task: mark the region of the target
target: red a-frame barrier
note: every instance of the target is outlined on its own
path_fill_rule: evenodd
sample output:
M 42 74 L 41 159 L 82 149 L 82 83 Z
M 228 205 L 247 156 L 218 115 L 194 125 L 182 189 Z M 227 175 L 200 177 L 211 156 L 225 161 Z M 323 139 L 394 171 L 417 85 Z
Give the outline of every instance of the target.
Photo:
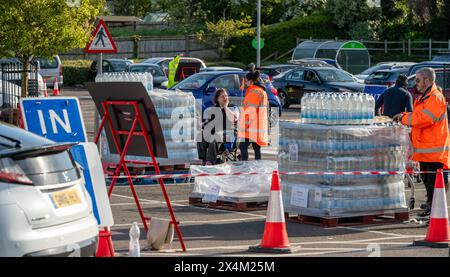
M 120 157 L 119 162 L 115 171 L 113 177 L 108 193 L 109 198 L 110 197 L 117 179 L 120 174 L 122 168 L 123 168 L 128 180 L 132 193 L 146 232 L 148 231 L 147 220 L 151 221 L 151 217 L 145 217 L 135 190 L 133 181 L 129 170 L 126 164 L 140 164 L 153 165 L 155 169 L 155 173 L 159 176 L 160 170 L 150 143 L 145 125 L 141 115 L 137 101 L 104 101 L 101 103 L 103 110 L 103 114 L 99 129 L 94 141 L 96 144 L 107 120 L 113 136 L 114 143 Z M 130 130 L 115 130 L 113 127 L 111 116 L 108 110 L 108 106 L 119 106 L 131 106 L 135 112 L 135 116 Z M 132 160 L 128 160 L 125 158 L 133 136 L 143 136 L 148 150 L 151 156 L 152 162 L 147 162 Z M 174 224 L 176 232 L 181 244 L 182 250 L 187 251 L 177 222 L 167 193 L 165 187 L 163 179 L 159 178 L 158 180 L 171 216 L 171 224 Z M 116 135 L 128 135 L 128 136 L 122 150 Z M 141 131 L 135 131 L 139 125 Z

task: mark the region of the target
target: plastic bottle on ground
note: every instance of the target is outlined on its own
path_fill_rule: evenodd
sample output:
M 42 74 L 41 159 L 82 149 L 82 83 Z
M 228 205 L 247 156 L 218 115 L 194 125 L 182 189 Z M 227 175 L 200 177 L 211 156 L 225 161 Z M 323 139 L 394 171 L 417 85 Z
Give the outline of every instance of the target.
M 132 257 L 140 257 L 140 243 L 139 245 L 140 230 L 137 224 L 137 222 L 133 222 L 129 232 L 130 239 L 129 246 L 129 256 Z

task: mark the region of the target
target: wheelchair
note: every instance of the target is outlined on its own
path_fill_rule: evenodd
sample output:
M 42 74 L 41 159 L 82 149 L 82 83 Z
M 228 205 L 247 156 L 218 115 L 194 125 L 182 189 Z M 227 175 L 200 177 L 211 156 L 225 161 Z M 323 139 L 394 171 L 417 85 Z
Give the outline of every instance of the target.
M 226 138 L 226 142 L 222 143 L 221 142 L 216 160 L 216 164 L 225 163 L 231 161 L 237 161 L 240 159 L 240 155 L 237 154 L 238 147 L 237 146 L 237 139 L 236 132 L 229 132 L 225 135 Z

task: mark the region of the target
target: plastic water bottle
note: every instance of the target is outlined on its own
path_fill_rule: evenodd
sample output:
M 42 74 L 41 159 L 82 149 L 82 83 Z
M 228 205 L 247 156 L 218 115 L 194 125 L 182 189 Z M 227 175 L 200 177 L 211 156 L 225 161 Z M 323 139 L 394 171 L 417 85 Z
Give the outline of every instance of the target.
M 135 222 L 133 222 L 132 226 L 130 229 L 129 234 L 130 238 L 129 247 L 129 256 L 132 257 L 140 257 L 140 243 L 139 245 L 140 230 L 137 223 Z

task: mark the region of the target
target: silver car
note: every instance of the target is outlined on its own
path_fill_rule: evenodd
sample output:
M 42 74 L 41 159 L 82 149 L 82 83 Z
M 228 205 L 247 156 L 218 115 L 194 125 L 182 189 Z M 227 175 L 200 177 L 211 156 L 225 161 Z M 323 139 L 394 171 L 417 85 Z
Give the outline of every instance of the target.
M 83 175 L 68 150 L 73 144 L 58 144 L 11 125 L 0 123 L 0 256 L 93 256 L 96 250 L 98 237 L 98 225 L 92 211 L 91 199 L 85 188 Z
M 60 59 L 58 55 L 57 55 L 52 58 L 49 59 L 40 57 L 36 59 L 39 61 L 40 71 L 39 71 L 43 78 L 46 82 L 47 86 L 52 88 L 54 87 L 54 83 L 55 77 L 58 81 L 59 89 L 63 84 L 63 79 L 62 64 Z

